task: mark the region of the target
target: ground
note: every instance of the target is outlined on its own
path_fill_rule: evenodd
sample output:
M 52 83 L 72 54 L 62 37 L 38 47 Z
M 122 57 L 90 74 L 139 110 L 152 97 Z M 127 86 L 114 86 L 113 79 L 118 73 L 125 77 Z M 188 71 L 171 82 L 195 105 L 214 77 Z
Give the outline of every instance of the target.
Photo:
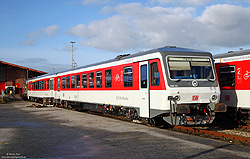
M 22 158 L 78 158 L 126 158 L 250 158 L 250 148 L 242 146 L 214 140 L 166 130 L 133 123 L 91 114 L 52 107 L 41 108 L 27 107 L 31 105 L 31 102 L 20 101 L 6 104 L 0 104 L 0 156 L 3 158 L 13 158 L 17 157 Z

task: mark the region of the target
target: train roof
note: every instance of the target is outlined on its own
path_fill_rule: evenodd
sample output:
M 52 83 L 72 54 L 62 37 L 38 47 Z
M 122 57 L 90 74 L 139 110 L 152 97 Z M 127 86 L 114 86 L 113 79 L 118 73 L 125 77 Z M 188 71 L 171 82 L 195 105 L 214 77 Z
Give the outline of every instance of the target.
M 225 53 L 213 55 L 214 59 L 221 58 L 231 57 L 238 56 L 249 55 L 250 53 L 250 49 L 246 50 L 240 51 L 230 51 L 227 53 Z
M 209 52 L 193 49 L 177 47 L 175 46 L 164 46 L 164 47 L 153 49 L 136 53 L 134 54 L 130 54 L 118 55 L 116 58 L 100 62 L 88 65 L 82 66 L 74 69 L 64 70 L 66 71 L 61 71 L 56 73 L 44 75 L 37 77 L 38 78 L 49 76 L 52 76 L 57 74 L 80 69 L 89 67 L 103 64 L 108 63 L 114 62 L 120 60 L 141 56 L 153 53 L 160 52 L 171 52 L 182 53 L 186 52 L 195 53 L 209 53 Z

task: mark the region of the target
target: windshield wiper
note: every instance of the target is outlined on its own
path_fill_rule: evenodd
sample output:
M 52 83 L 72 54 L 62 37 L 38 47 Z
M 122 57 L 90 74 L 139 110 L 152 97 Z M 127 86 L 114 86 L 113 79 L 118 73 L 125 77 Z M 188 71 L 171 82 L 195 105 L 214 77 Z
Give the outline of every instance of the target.
M 175 80 L 175 82 L 180 82 L 181 80 L 182 79 L 179 79 Z
M 213 82 L 214 82 L 214 79 L 207 78 L 208 81 Z

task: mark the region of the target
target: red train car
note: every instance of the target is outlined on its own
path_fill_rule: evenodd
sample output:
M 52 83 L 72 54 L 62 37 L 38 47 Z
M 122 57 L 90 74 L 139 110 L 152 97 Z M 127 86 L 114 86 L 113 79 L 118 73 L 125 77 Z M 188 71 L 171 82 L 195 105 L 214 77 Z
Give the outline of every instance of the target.
M 237 51 L 235 52 L 231 51 L 227 53 L 214 55 L 215 64 L 216 66 L 216 70 L 219 81 L 221 91 L 221 95 L 220 102 L 225 103 L 228 105 L 229 112 L 235 115 L 240 114 L 244 114 L 244 116 L 249 118 L 250 114 L 250 103 L 248 99 L 250 96 L 250 50 L 245 50 L 243 51 Z
M 203 124 L 212 122 L 214 118 L 214 109 L 219 100 L 220 92 L 218 83 L 215 75 L 213 58 L 211 53 L 197 50 L 168 46 L 130 55 L 122 55 L 110 60 L 101 62 L 54 74 L 43 76 L 29 80 L 28 98 L 32 100 L 42 100 L 55 105 L 60 105 L 77 109 L 85 109 L 126 116 L 131 119 L 153 122 L 162 121 L 166 121 L 173 125 L 177 124 L 180 125 L 189 123 L 194 124 L 199 123 Z

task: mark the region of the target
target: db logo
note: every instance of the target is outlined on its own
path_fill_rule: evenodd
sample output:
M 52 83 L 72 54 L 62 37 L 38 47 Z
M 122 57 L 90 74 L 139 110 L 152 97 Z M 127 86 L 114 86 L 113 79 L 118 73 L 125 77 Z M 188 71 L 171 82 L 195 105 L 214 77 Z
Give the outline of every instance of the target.
M 192 101 L 197 101 L 199 98 L 199 96 L 197 95 L 193 95 L 192 97 Z
M 225 101 L 230 101 L 230 95 L 225 95 Z

